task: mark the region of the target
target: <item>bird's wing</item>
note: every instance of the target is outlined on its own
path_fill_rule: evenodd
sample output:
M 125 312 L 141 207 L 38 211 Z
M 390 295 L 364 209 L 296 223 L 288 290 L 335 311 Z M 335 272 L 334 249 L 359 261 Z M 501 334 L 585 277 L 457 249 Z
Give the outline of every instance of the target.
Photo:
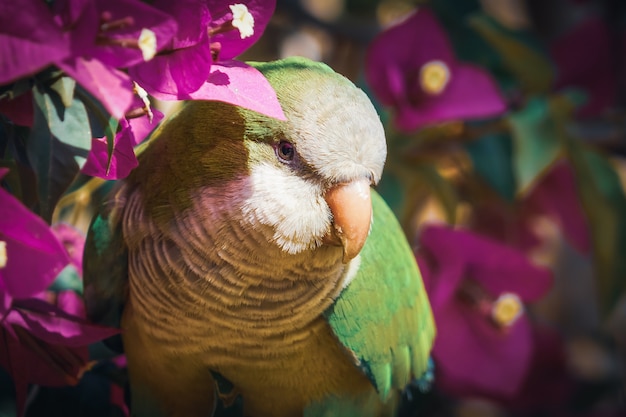
M 348 286 L 344 289 L 335 303 L 326 313 L 327 320 L 339 340 L 354 356 L 357 362 L 375 386 L 381 398 L 385 400 L 392 389 L 402 389 L 414 378 L 418 378 L 427 370 L 429 356 L 435 334 L 435 325 L 428 299 L 414 255 L 395 216 L 380 196 L 372 190 L 373 220 L 371 232 L 361 253 L 359 270 Z
M 84 292 L 87 317 L 93 322 L 104 325 L 119 328 L 124 304 L 127 293 L 128 267 L 128 253 L 126 245 L 123 239 L 121 225 L 117 217 L 117 211 L 110 205 L 105 205 L 94 217 L 90 225 L 85 245 L 83 260 Z M 108 345 L 121 352 L 121 340 L 119 336 L 109 341 Z

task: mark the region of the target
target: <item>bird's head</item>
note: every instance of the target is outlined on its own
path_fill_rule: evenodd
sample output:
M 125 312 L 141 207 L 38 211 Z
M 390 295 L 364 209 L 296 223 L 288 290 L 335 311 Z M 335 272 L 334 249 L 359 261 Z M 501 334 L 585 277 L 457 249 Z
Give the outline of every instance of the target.
M 323 247 L 336 247 L 332 251 L 346 263 L 359 253 L 364 244 L 371 226 L 372 212 L 369 188 L 380 180 L 386 154 L 386 145 L 383 128 L 378 115 L 368 97 L 350 81 L 325 65 L 300 58 L 289 58 L 284 60 L 252 64 L 266 76 L 275 90 L 287 120 L 282 121 L 224 103 L 193 101 L 155 133 L 155 139 L 140 158 L 140 164 L 129 181 L 140 181 L 145 203 L 153 219 L 165 229 L 169 221 L 180 213 L 195 213 L 220 230 L 218 222 L 239 221 L 260 233 L 279 248 L 281 253 L 300 254 Z M 198 209 L 198 199 L 207 201 Z
M 274 87 L 287 119 L 268 143 L 254 142 L 253 147 L 266 147 L 262 152 L 258 149 L 250 152 L 264 154 L 257 164 L 251 165 L 251 175 L 256 197 L 252 206 L 254 214 L 275 228 L 274 240 L 285 250 L 294 253 L 324 245 L 342 246 L 344 264 L 355 257 L 363 247 L 371 226 L 372 214 L 370 187 L 378 182 L 381 176 L 386 156 L 386 145 L 384 131 L 378 115 L 367 95 L 350 81 L 325 65 L 300 58 L 291 58 L 256 65 Z

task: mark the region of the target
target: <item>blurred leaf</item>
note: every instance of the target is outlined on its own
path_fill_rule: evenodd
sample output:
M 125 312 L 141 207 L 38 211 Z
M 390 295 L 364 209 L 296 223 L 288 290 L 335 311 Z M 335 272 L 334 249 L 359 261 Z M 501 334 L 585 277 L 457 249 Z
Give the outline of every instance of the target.
M 377 185 L 376 190 L 383 198 L 398 218 L 403 218 L 403 210 L 406 204 L 406 197 L 407 191 L 402 181 L 389 169 L 385 169 L 381 179 Z
M 514 143 L 513 167 L 517 181 L 517 193 L 522 195 L 526 194 L 537 180 L 558 158 L 562 152 L 562 143 L 560 137 L 561 133 L 558 126 L 557 120 L 569 118 L 576 106 L 581 100 L 581 96 L 574 91 L 567 91 L 562 94 L 549 97 L 532 97 L 521 111 L 511 113 L 508 118 Z
M 51 132 L 58 140 L 74 149 L 74 157 L 79 167 L 83 166 L 90 149 L 92 136 L 85 105 L 78 98 L 72 99 L 71 106 L 66 107 L 63 105 L 61 97 L 57 96 L 49 91 L 44 90 L 42 95 L 35 88 L 35 95 L 36 105 L 43 111 L 48 123 Z
M 60 97 L 63 104 L 66 108 L 71 106 L 73 102 L 74 90 L 76 85 L 76 81 L 71 78 L 66 76 L 62 76 L 51 85 L 51 89 L 55 91 Z
M 551 88 L 554 77 L 554 69 L 546 54 L 536 39 L 527 31 L 513 31 L 504 27 L 490 17 L 482 13 L 477 13 L 470 18 L 469 23 L 500 55 L 504 65 L 519 82 L 522 89 L 529 94 L 545 93 Z
M 532 97 L 521 111 L 510 114 L 508 118 L 511 127 L 515 150 L 513 160 L 513 167 L 516 177 L 518 186 L 517 193 L 526 194 L 540 175 L 558 158 L 560 151 L 560 142 L 557 136 L 557 130 L 550 113 L 550 106 L 546 97 Z
M 419 212 L 430 197 L 434 196 L 440 204 L 445 216 L 445 220 L 451 224 L 456 223 L 456 215 L 459 199 L 455 187 L 451 182 L 441 175 L 434 164 L 425 162 L 414 163 L 411 165 L 400 163 L 396 160 L 391 160 L 387 165 L 383 176 L 376 189 L 392 209 L 399 220 L 408 237 L 413 236 L 415 215 Z
M 58 200 L 74 179 L 80 168 L 85 161 L 91 145 L 91 136 L 85 106 L 76 98 L 68 109 L 64 107 L 58 95 L 46 88 L 34 88 L 33 92 L 34 102 L 34 122 L 26 146 L 31 165 L 37 177 L 37 192 L 39 199 L 39 213 L 45 220 L 50 221 L 56 204 Z
M 465 147 L 471 158 L 475 172 L 503 197 L 509 201 L 513 201 L 515 197 L 516 183 L 512 163 L 512 142 L 510 136 L 505 134 L 492 134 L 466 144 Z
M 451 224 L 456 224 L 456 216 L 459 199 L 457 192 L 452 183 L 442 176 L 435 166 L 431 164 L 421 164 L 416 167 L 414 186 L 419 186 L 418 183 L 423 183 L 428 184 L 432 191 L 441 203 L 445 211 L 447 222 Z
M 498 52 L 473 28 L 468 23 L 470 16 L 480 11 L 481 7 L 477 0 L 435 0 L 430 3 L 440 23 L 444 26 L 454 49 L 456 57 L 461 61 L 472 62 L 488 70 L 497 81 L 502 89 L 506 91 L 511 87 L 514 81 L 511 77 L 509 71 L 503 64 L 502 59 Z
M 84 294 L 83 293 L 83 285 L 81 277 L 75 266 L 71 264 L 69 264 L 61 271 L 52 284 L 49 289 L 52 291 L 57 292 L 71 290 L 75 292 L 80 295 Z
M 578 191 L 585 211 L 590 223 L 593 246 L 593 257 L 596 274 L 596 286 L 602 311 L 605 315 L 609 313 L 626 287 L 626 219 L 626 198 L 617 173 L 605 157 L 584 147 L 582 143 L 570 138 L 566 138 L 565 145 L 568 156 L 573 165 L 578 185 Z
M 96 138 L 107 137 L 107 143 L 113 144 L 119 123 L 117 119 L 113 118 L 100 102 L 96 99 L 87 91 L 79 85 L 77 85 L 75 91 L 76 95 L 86 107 L 92 138 Z M 110 155 L 113 151 L 111 144 Z

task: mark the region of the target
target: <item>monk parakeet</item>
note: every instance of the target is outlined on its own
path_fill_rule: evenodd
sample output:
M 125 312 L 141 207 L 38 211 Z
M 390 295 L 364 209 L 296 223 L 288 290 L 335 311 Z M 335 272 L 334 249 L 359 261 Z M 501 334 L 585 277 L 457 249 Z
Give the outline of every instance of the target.
M 237 399 L 243 401 L 242 415 L 256 417 L 309 416 L 392 416 L 396 394 L 425 371 L 435 331 L 429 302 L 411 249 L 393 215 L 379 195 L 370 188 L 379 181 L 387 153 L 382 124 L 368 97 L 354 84 L 325 65 L 298 57 L 256 65 L 274 88 L 287 120 L 281 121 L 225 103 L 196 101 L 187 103 L 180 112 L 158 128 L 131 175 L 117 185 L 90 226 L 84 259 L 86 304 L 92 321 L 121 327 L 131 386 L 131 409 L 134 416 L 206 417 Z

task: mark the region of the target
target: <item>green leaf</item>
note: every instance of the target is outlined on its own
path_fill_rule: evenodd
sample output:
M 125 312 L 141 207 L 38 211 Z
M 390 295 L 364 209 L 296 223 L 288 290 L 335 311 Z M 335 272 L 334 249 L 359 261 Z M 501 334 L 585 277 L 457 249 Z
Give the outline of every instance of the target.
M 514 143 L 513 166 L 518 188 L 517 193 L 524 196 L 534 184 L 562 154 L 562 142 L 561 133 L 558 121 L 568 118 L 576 107 L 583 99 L 576 91 L 567 91 L 561 94 L 549 97 L 532 97 L 521 111 L 511 113 L 508 117 Z
M 514 149 L 513 166 L 518 186 L 517 193 L 526 194 L 536 181 L 560 155 L 561 146 L 556 127 L 550 113 L 550 106 L 547 97 L 532 97 L 521 111 L 510 114 L 508 118 L 514 142 Z
M 414 225 L 415 215 L 428 198 L 434 196 L 440 204 L 448 222 L 452 224 L 456 223 L 456 214 L 459 202 L 459 197 L 453 184 L 439 173 L 436 166 L 427 162 L 420 162 L 409 165 L 395 161 L 387 166 L 381 181 L 377 186 L 377 190 L 389 205 L 400 222 L 405 232 L 410 235 Z
M 114 149 L 114 141 L 119 125 L 119 121 L 111 116 L 101 103 L 79 85 L 76 85 L 76 94 L 84 104 L 88 111 L 89 122 L 93 137 L 101 138 L 106 135 L 108 149 L 109 165 L 110 163 Z
M 91 146 L 92 135 L 85 106 L 79 99 L 73 99 L 71 106 L 62 108 L 59 101 L 60 97 L 56 97 L 48 92 L 42 95 L 46 111 L 46 117 L 52 134 L 63 143 L 71 147 L 75 150 L 73 155 L 80 169 L 84 165 Z
M 77 294 L 82 295 L 83 293 L 83 284 L 82 279 L 80 275 L 75 266 L 70 264 L 65 267 L 57 276 L 53 282 L 49 289 L 52 291 L 57 292 L 71 290 L 76 292 Z
M 580 141 L 566 137 L 565 146 L 569 158 L 573 165 L 578 186 L 578 192 L 584 209 L 590 224 L 593 246 L 593 259 L 596 276 L 596 286 L 601 309 L 603 314 L 608 314 L 626 288 L 626 197 L 618 175 L 607 158 L 600 154 L 587 149 Z
M 48 88 L 36 86 L 33 90 L 34 106 L 34 122 L 26 146 L 29 160 L 37 178 L 37 192 L 39 200 L 39 214 L 49 222 L 57 202 L 73 180 L 86 160 L 91 144 L 91 133 L 84 105 L 75 98 L 70 108 L 64 107 L 59 96 Z
M 512 159 L 513 158 L 512 141 L 509 135 L 503 134 L 492 134 L 470 142 L 464 145 L 471 159 L 475 172 L 500 195 L 511 203 L 515 199 L 516 185 L 515 176 L 513 172 Z
M 554 77 L 554 69 L 545 52 L 541 47 L 539 42 L 529 31 L 514 31 L 504 27 L 496 21 L 483 13 L 476 13 L 469 19 L 469 23 L 483 38 L 489 44 L 499 53 L 503 64 L 518 81 L 523 91 L 529 94 L 545 93 L 550 90 Z
M 474 63 L 488 70 L 497 81 L 502 89 L 506 91 L 512 87 L 515 82 L 500 55 L 477 31 L 468 24 L 469 19 L 472 15 L 480 12 L 481 6 L 477 0 L 439 0 L 431 2 L 431 6 L 436 14 L 438 19 L 445 29 L 454 49 L 455 54 L 460 61 L 466 61 Z
M 73 102 L 75 86 L 76 86 L 76 82 L 74 79 L 67 76 L 62 76 L 51 85 L 51 89 L 55 91 L 60 97 L 62 102 L 66 108 L 71 106 Z

